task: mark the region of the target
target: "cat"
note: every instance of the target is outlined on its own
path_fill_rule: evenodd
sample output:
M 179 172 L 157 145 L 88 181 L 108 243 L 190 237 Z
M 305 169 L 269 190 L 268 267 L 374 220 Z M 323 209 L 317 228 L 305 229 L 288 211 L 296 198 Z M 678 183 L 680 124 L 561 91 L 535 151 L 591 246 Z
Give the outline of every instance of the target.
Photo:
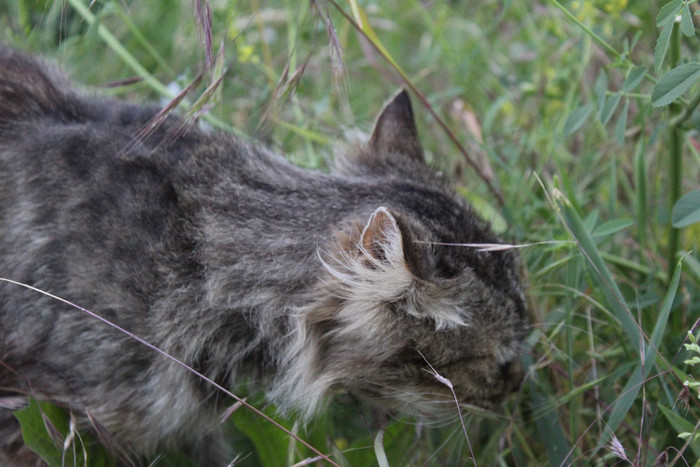
M 54 66 L 0 45 L 0 276 L 44 290 L 92 311 L 140 337 L 226 387 L 233 388 L 242 381 L 259 381 L 280 410 L 308 421 L 338 390 L 390 410 L 426 416 L 456 411 L 451 389 L 431 371 L 450 381 L 460 402 L 491 409 L 520 385 L 524 372 L 519 358 L 528 320 L 517 255 L 512 250 L 486 251 L 452 244 L 501 242 L 486 223 L 426 164 L 407 91 L 400 91 L 381 111 L 368 141 L 346 149 L 330 173 L 301 169 L 266 147 L 223 133 L 189 127 L 173 141 L 170 135 L 181 122 L 173 115 L 144 136 L 136 138 L 160 110 L 78 92 Z M 78 309 L 26 288 L 4 282 L 0 284 L 0 399 L 7 401 L 31 395 L 69 410 L 83 429 L 97 427 L 131 454 L 134 464 L 175 446 L 205 465 L 225 465 L 227 454 L 216 418 L 227 401 L 211 386 L 153 350 Z M 0 465 L 27 465 L 36 460 L 22 442 L 19 426 L 9 409 L 0 409 Z

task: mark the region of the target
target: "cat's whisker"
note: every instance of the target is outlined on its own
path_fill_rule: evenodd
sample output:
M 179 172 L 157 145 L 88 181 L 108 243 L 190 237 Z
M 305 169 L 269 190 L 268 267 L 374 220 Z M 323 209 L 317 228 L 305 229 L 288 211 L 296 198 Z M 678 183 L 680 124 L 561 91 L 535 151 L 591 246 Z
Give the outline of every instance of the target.
M 482 252 L 494 252 L 526 248 L 545 245 L 575 245 L 575 241 L 545 241 L 521 244 L 489 243 L 457 243 L 437 242 L 416 240 L 415 242 L 423 244 L 434 245 L 458 247 L 473 248 Z

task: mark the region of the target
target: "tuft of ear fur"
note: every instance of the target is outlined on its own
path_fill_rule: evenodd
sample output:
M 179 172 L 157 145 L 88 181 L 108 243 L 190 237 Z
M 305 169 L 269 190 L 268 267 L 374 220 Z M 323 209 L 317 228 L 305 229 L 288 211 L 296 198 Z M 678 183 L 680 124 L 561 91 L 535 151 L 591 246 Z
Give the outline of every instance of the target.
M 420 143 L 410 100 L 407 90 L 403 89 L 385 106 L 378 118 L 369 142 L 370 149 L 379 154 L 401 154 L 424 163 L 423 149 Z
M 418 279 L 428 280 L 430 275 L 426 248 L 421 246 L 414 241 L 412 232 L 401 218 L 392 214 L 387 208 L 381 206 L 376 209 L 363 229 L 360 243 L 363 254 L 371 261 L 376 260 L 386 262 L 391 254 L 396 262 L 401 263 Z
M 390 302 L 407 297 L 415 287 L 416 281 L 429 280 L 428 265 L 429 261 L 427 248 L 413 240 L 414 234 L 404 219 L 384 206 L 378 206 L 364 225 L 358 223 L 349 235 L 340 234 L 337 249 L 326 255 L 320 254 L 319 257 L 325 268 L 334 278 L 334 295 L 345 298 L 357 296 L 376 304 Z
M 390 254 L 397 255 L 403 251 L 403 241 L 401 232 L 394 216 L 384 207 L 379 207 L 373 213 L 362 231 L 360 244 L 362 253 L 372 260 L 387 261 Z

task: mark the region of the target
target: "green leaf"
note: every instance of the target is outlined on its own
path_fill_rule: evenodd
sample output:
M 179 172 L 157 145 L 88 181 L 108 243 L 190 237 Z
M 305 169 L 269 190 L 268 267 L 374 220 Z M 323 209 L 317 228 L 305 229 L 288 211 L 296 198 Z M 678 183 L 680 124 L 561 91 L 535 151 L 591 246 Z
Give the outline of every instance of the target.
M 657 39 L 654 51 L 654 67 L 656 72 L 658 73 L 662 66 L 669 47 L 672 30 L 674 25 L 673 20 L 664 26 Z
M 695 223 L 700 222 L 700 190 L 694 190 L 681 197 L 676 203 L 672 210 L 672 223 L 675 228 L 683 228 Z
M 602 125 L 606 125 L 609 120 L 619 104 L 621 97 L 621 93 L 615 93 L 605 100 L 605 104 L 601 112 L 600 121 Z
M 652 92 L 652 106 L 659 107 L 672 103 L 700 79 L 700 62 L 691 62 L 679 66 L 671 70 L 659 79 Z
M 623 109 L 618 118 L 615 128 L 615 137 L 619 144 L 623 144 L 625 139 L 625 133 L 627 126 L 627 122 L 629 107 L 629 99 L 625 99 L 625 103 Z
M 31 399 L 28 407 L 13 413 L 20 423 L 24 443 L 51 467 L 67 465 L 74 466 L 93 466 L 108 467 L 116 465 L 114 458 L 110 455 L 105 447 L 90 433 L 72 433 L 73 437 L 64 450 L 63 444 L 71 431 L 69 414 L 64 410 L 47 402 Z M 171 464 L 177 466 L 185 464 Z M 84 462 L 87 457 L 87 463 Z
M 636 32 L 632 40 L 631 47 L 630 45 L 630 50 L 633 50 L 635 47 L 640 38 L 644 35 L 644 31 L 640 30 Z
M 695 30 L 688 2 L 684 2 L 683 7 L 681 11 L 681 31 L 685 36 L 690 37 L 695 36 Z
M 665 27 L 670 23 L 674 22 L 680 11 L 683 4 L 683 0 L 673 0 L 661 8 L 657 16 L 657 27 Z
M 599 209 L 595 208 L 586 217 L 583 221 L 584 228 L 588 231 L 593 231 L 598 223 L 599 216 L 600 214 Z
M 28 406 L 24 409 L 14 412 L 14 416 L 20 423 L 24 444 L 38 455 L 51 467 L 59 467 L 63 465 L 63 454 L 62 443 L 69 429 L 69 415 L 61 409 L 46 402 L 38 402 L 31 397 Z M 68 451 L 66 455 L 66 465 L 73 465 L 72 452 Z M 49 430 L 56 434 L 57 440 L 52 439 Z
M 594 237 L 607 237 L 625 229 L 634 223 L 631 219 L 617 219 L 610 221 L 606 222 L 597 227 L 592 233 Z
M 693 432 L 695 427 L 694 424 L 685 419 L 676 412 L 662 405 L 658 405 L 659 409 L 674 429 L 680 433 L 683 432 Z M 700 457 L 700 443 L 691 443 L 688 445 L 696 457 Z
M 650 341 L 646 348 L 644 364 L 644 377 L 646 378 L 649 374 L 661 345 L 661 341 L 665 331 L 675 297 L 679 286 L 682 267 L 682 261 L 679 261 L 676 265 L 673 277 L 663 301 L 660 312 L 656 318 L 656 323 L 650 337 Z
M 593 109 L 593 105 L 589 103 L 578 108 L 571 112 L 564 125 L 563 132 L 565 136 L 569 136 L 581 127 L 586 121 L 590 115 Z
M 596 97 L 597 103 L 597 107 L 602 110 L 605 102 L 608 85 L 608 81 L 607 76 L 604 69 L 601 69 L 595 82 L 593 90 Z
M 245 408 L 241 408 L 231 416 L 237 428 L 246 435 L 255 446 L 255 451 L 258 457 L 259 465 L 266 467 L 272 467 L 280 465 L 280 460 L 287 459 L 290 442 L 289 435 L 272 424 L 257 414 Z M 268 415 L 272 416 L 276 414 L 272 407 L 268 407 L 263 411 Z M 284 423 L 275 415 L 275 419 L 287 427 L 289 427 L 289 423 Z
M 647 69 L 645 66 L 638 66 L 631 69 L 623 83 L 622 88 L 623 92 L 630 92 L 634 90 L 641 82 L 644 79 Z

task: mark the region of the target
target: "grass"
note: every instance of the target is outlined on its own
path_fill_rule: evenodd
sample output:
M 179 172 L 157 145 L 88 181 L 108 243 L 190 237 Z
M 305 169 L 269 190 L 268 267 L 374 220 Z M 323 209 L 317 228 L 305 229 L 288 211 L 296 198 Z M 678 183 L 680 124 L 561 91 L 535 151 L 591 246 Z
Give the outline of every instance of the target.
M 0 4 L 0 40 L 57 59 L 78 82 L 131 101 L 168 101 L 204 71 L 202 83 L 184 99 L 211 125 L 252 136 L 274 146 L 300 165 L 325 170 L 336 145 L 358 128 L 368 130 L 382 103 L 402 85 L 411 88 L 422 139 L 431 162 L 453 177 L 460 191 L 515 244 L 551 242 L 520 249 L 527 271 L 533 320 L 525 361 L 531 365 L 526 383 L 496 415 L 465 414 L 468 437 L 478 465 L 652 465 L 658 460 L 694 465 L 700 458 L 698 391 L 684 386 L 699 370 L 683 362 L 693 356 L 688 331 L 697 336 L 700 313 L 700 224 L 672 221 L 691 218 L 698 208 L 691 205 L 679 214 L 680 201 L 700 186 L 700 156 L 697 72 L 698 44 L 690 14 L 698 10 L 697 2 L 560 1 L 510 1 L 430 2 L 390 0 L 374 2 L 211 1 L 211 56 L 207 58 L 205 32 L 199 30 L 192 2 L 142 1 L 95 1 L 87 11 L 82 0 L 55 1 L 13 0 Z M 386 459 L 389 465 L 472 465 L 469 444 L 459 423 L 425 427 L 407 418 L 383 425 L 339 398 L 319 420 L 306 429 L 275 416 L 272 407 L 263 410 L 342 465 L 374 465 Z M 261 417 L 240 408 L 231 418 L 231 441 L 242 456 L 237 465 L 294 465 L 314 456 Z M 689 71 L 674 82 L 668 73 L 679 66 Z M 105 87 L 136 77 L 142 78 L 131 85 Z M 214 60 L 222 43 L 222 60 Z M 221 85 L 205 90 L 221 77 Z M 263 407 L 253 394 L 249 401 Z

